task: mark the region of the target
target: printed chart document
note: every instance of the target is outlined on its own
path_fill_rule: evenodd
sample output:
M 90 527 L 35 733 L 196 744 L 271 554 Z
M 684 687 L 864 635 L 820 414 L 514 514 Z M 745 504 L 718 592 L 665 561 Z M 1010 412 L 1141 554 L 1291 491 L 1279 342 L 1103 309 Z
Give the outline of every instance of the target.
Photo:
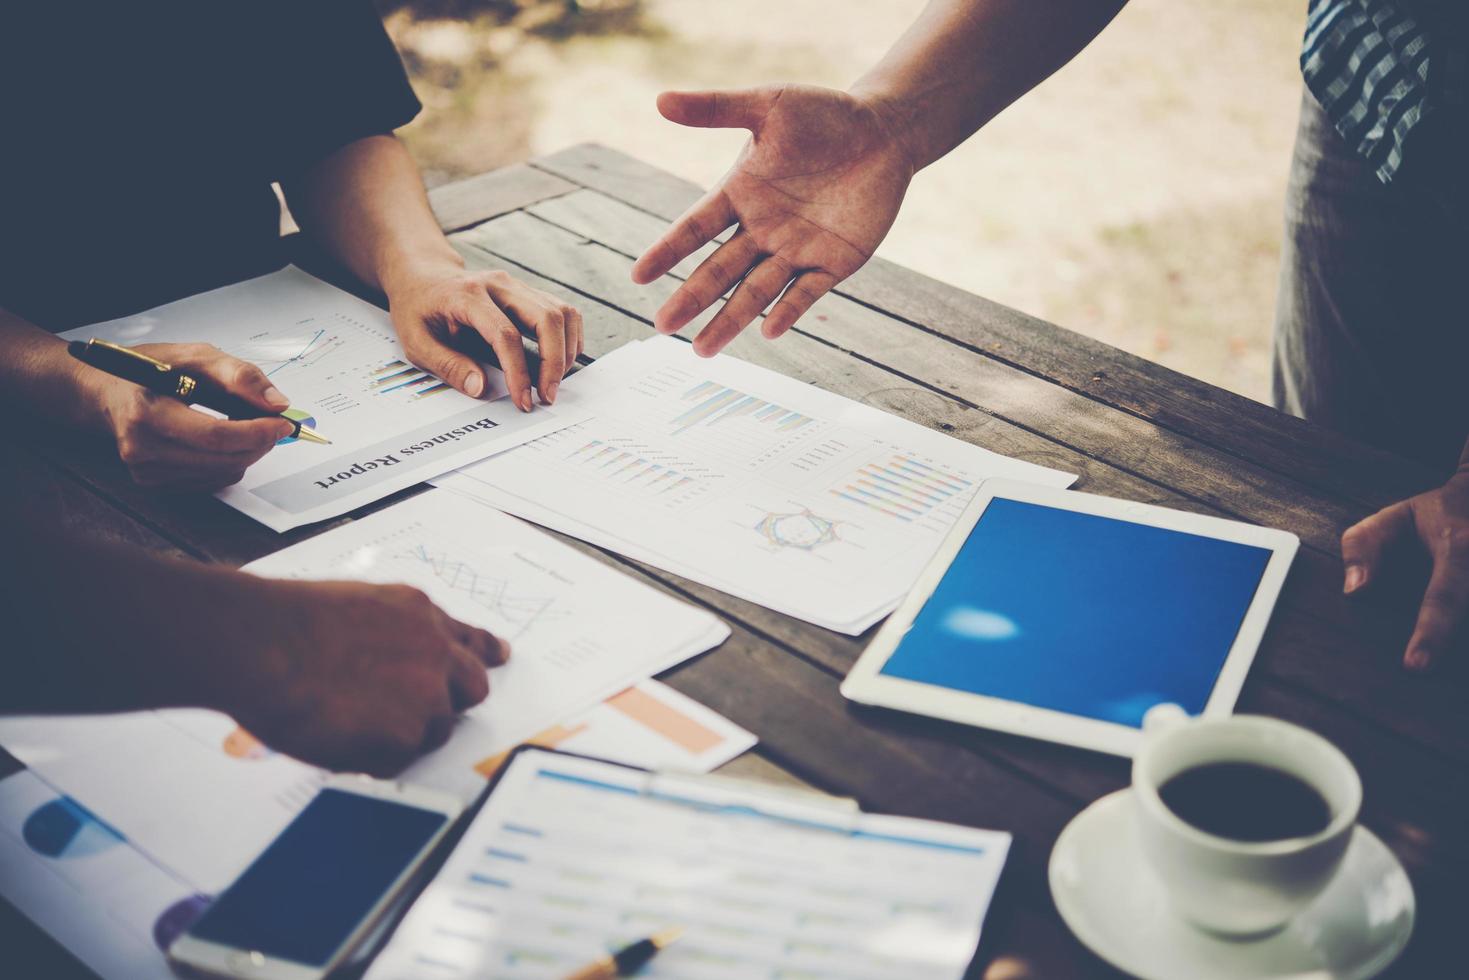
M 810 976 L 873 980 L 962 977 L 977 947 L 982 923 L 1008 851 L 1011 835 L 919 820 L 867 815 L 824 800 L 715 780 L 664 776 L 533 750 L 517 755 L 437 877 L 418 900 L 368 974 L 369 980 L 426 980 L 487 977 L 556 979 L 632 941 L 677 924 L 687 932 L 652 961 L 638 976 L 686 980 Z
M 491 672 L 491 697 L 463 715 L 449 743 L 411 765 L 398 778 L 473 799 L 505 751 L 527 739 L 646 764 L 712 768 L 748 748 L 754 737 L 666 687 L 638 682 L 724 641 L 730 630 L 716 617 L 655 590 L 519 521 L 447 491 L 435 490 L 308 540 L 247 567 L 249 571 L 289 578 L 346 578 L 417 585 L 452 615 L 510 639 L 511 662 Z M 208 892 L 223 887 L 279 832 L 320 787 L 324 772 L 268 750 L 223 715 L 197 709 L 96 716 L 0 718 L 0 744 L 54 785 L 103 816 L 141 849 Z
M 62 796 L 32 773 L 20 772 L 0 781 L 0 894 L 101 977 L 111 980 L 164 980 L 172 976 L 163 952 L 189 926 L 208 903 L 192 887 L 150 860 L 113 829 L 69 797 Z M 23 964 L 10 961 L 5 965 L 26 976 Z
M 335 517 L 387 495 L 584 418 L 569 404 L 521 413 L 507 397 L 500 371 L 487 367 L 487 398 L 474 400 L 408 363 L 387 313 L 296 268 L 287 269 L 181 300 L 132 316 L 62 333 L 67 340 L 96 338 L 130 346 L 158 342 L 205 342 L 259 366 L 292 403 L 291 412 L 332 441 L 328 446 L 287 439 L 248 470 L 242 482 L 217 493 L 218 498 L 278 532 Z
M 813 623 L 856 635 L 887 614 L 910 587 L 983 480 L 997 476 L 1065 488 L 1075 475 L 1013 460 L 726 355 L 701 360 L 684 341 L 660 336 L 626 346 L 576 375 L 581 403 L 596 406 L 592 417 L 433 481 L 515 514 Z
M 270 750 L 224 715 L 202 710 L 179 709 L 118 715 L 22 718 L 0 721 L 0 741 L 32 766 L 28 779 L 39 773 L 96 812 L 106 814 L 107 824 L 195 889 L 213 894 L 232 880 L 314 796 L 329 773 Z M 658 681 L 645 680 L 546 728 L 525 741 L 638 766 L 692 772 L 709 772 L 754 746 L 756 736 Z M 477 789 L 501 767 L 509 751 L 489 751 L 471 764 L 465 785 Z M 442 781 L 458 783 L 452 762 L 443 762 Z
M 434 490 L 246 565 L 248 571 L 277 578 L 353 580 L 417 585 L 453 617 L 489 630 L 512 644 L 510 662 L 492 672 L 490 697 L 464 715 L 451 742 L 406 770 L 400 778 L 468 797 L 480 787 L 465 774 L 488 753 L 502 751 L 616 692 L 721 643 L 730 634 L 727 625 L 709 613 L 668 596 L 518 520 L 470 499 L 441 490 Z
M 209 894 L 199 891 L 198 875 L 169 871 L 73 798 L 58 792 L 27 770 L 0 781 L 0 894 L 101 976 L 114 980 L 172 977 L 163 952 L 208 906 Z M 93 725 L 94 768 L 116 767 L 136 779 L 145 767 L 169 776 L 160 786 L 140 786 L 131 794 L 103 791 L 103 798 L 130 814 L 138 792 L 150 793 L 151 807 L 172 823 L 162 830 L 197 855 L 232 843 L 215 835 L 233 822 L 259 821 L 274 828 L 311 798 L 326 773 L 272 753 L 222 714 L 171 711 L 152 713 L 156 737 L 143 760 L 129 755 L 140 743 L 113 744 L 109 736 L 117 732 L 100 719 L 79 720 Z M 706 773 L 754 745 L 754 736 L 705 707 L 658 682 L 649 679 L 536 735 L 530 742 L 650 768 Z M 488 777 L 509 755 L 501 752 L 477 766 Z M 269 787 L 252 778 L 259 769 L 271 769 Z M 256 853 L 249 851 L 237 859 L 241 870 Z M 195 746 L 208 751 L 195 755 L 188 750 Z

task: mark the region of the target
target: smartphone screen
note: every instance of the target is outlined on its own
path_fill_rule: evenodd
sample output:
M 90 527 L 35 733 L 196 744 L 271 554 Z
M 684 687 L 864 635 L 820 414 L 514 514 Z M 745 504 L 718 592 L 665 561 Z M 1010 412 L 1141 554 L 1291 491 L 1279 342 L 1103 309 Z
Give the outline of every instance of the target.
M 444 814 L 398 802 L 326 788 L 310 803 L 258 859 L 208 909 L 188 932 L 195 938 L 312 966 L 325 966 L 392 885 L 450 818 Z

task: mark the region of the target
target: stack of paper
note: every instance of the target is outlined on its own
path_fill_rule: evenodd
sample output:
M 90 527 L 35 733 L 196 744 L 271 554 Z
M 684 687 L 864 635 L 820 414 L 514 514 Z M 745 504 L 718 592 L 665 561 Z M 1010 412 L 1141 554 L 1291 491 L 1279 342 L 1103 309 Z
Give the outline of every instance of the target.
M 207 343 L 258 366 L 292 401 L 292 413 L 332 441 L 328 446 L 290 440 L 250 467 L 242 481 L 217 493 L 221 500 L 277 531 L 330 518 L 585 417 L 566 399 L 556 406 L 522 414 L 507 397 L 501 372 L 488 368 L 485 398 L 472 399 L 409 363 L 387 313 L 294 267 L 194 296 L 129 317 L 63 333 L 65 339 L 100 339 L 131 346 L 150 343 Z
M 307 802 L 326 774 L 271 752 L 223 716 L 207 712 L 169 711 L 140 716 L 145 731 L 117 744 L 118 727 L 106 719 L 92 719 L 71 734 L 78 751 L 90 753 L 93 775 L 102 768 L 119 769 L 124 778 L 106 788 L 82 776 L 88 795 L 136 826 L 140 801 L 126 782 L 139 776 L 137 749 L 150 767 L 168 775 L 142 807 L 153 843 L 167 842 L 166 854 L 190 873 L 174 873 L 71 797 L 61 795 L 34 772 L 21 772 L 0 782 L 0 893 L 98 974 L 111 980 L 170 977 L 163 952 L 207 906 L 219 848 L 234 846 L 216 836 L 222 821 L 273 825 Z M 527 741 L 650 768 L 706 773 L 754 745 L 754 736 L 664 685 L 650 679 L 556 725 Z M 486 777 L 498 769 L 507 752 L 484 759 L 476 768 Z
M 723 641 L 730 631 L 716 616 L 680 602 L 518 521 L 465 498 L 438 489 L 311 539 L 249 566 L 251 571 L 282 577 L 406 583 L 420 587 L 451 615 L 506 637 L 514 645 L 511 661 L 492 673 L 490 698 L 466 713 L 448 744 L 411 765 L 399 778 L 456 794 L 467 802 L 477 794 L 501 753 L 528 739 L 655 765 L 671 763 L 706 769 L 749 747 L 751 737 L 663 687 L 629 687 Z M 203 711 L 177 710 L 87 717 L 17 717 L 0 719 L 0 743 L 44 778 L 97 812 L 147 853 L 207 891 L 221 889 L 283 828 L 323 781 L 322 771 L 267 751 L 223 716 Z M 592 716 L 579 715 L 619 692 Z
M 580 405 L 593 408 L 593 417 L 433 481 L 511 513 L 790 615 L 848 634 L 858 634 L 892 610 L 908 591 L 982 481 L 997 476 L 1064 488 L 1075 476 L 1011 459 L 725 355 L 701 360 L 686 342 L 659 336 L 624 347 L 574 376 Z

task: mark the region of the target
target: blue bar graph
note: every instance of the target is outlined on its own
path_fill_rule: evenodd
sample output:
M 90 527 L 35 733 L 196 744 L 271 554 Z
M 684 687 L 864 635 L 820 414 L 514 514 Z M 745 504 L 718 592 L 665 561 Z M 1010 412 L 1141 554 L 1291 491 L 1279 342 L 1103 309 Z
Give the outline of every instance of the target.
M 673 420 L 674 436 L 701 425 L 714 426 L 741 418 L 748 418 L 783 433 L 798 430 L 814 422 L 813 418 L 711 381 L 704 381 L 690 388 L 682 397 L 683 401 L 696 403 Z

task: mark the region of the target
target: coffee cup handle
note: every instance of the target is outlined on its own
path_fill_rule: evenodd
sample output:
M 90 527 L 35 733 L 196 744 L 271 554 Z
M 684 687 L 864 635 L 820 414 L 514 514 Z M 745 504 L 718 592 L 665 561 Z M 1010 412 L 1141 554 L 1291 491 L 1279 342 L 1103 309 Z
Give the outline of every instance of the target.
M 1145 713 L 1142 727 L 1145 735 L 1156 735 L 1175 728 L 1188 722 L 1189 717 L 1186 711 L 1176 703 L 1161 703 L 1151 708 Z

